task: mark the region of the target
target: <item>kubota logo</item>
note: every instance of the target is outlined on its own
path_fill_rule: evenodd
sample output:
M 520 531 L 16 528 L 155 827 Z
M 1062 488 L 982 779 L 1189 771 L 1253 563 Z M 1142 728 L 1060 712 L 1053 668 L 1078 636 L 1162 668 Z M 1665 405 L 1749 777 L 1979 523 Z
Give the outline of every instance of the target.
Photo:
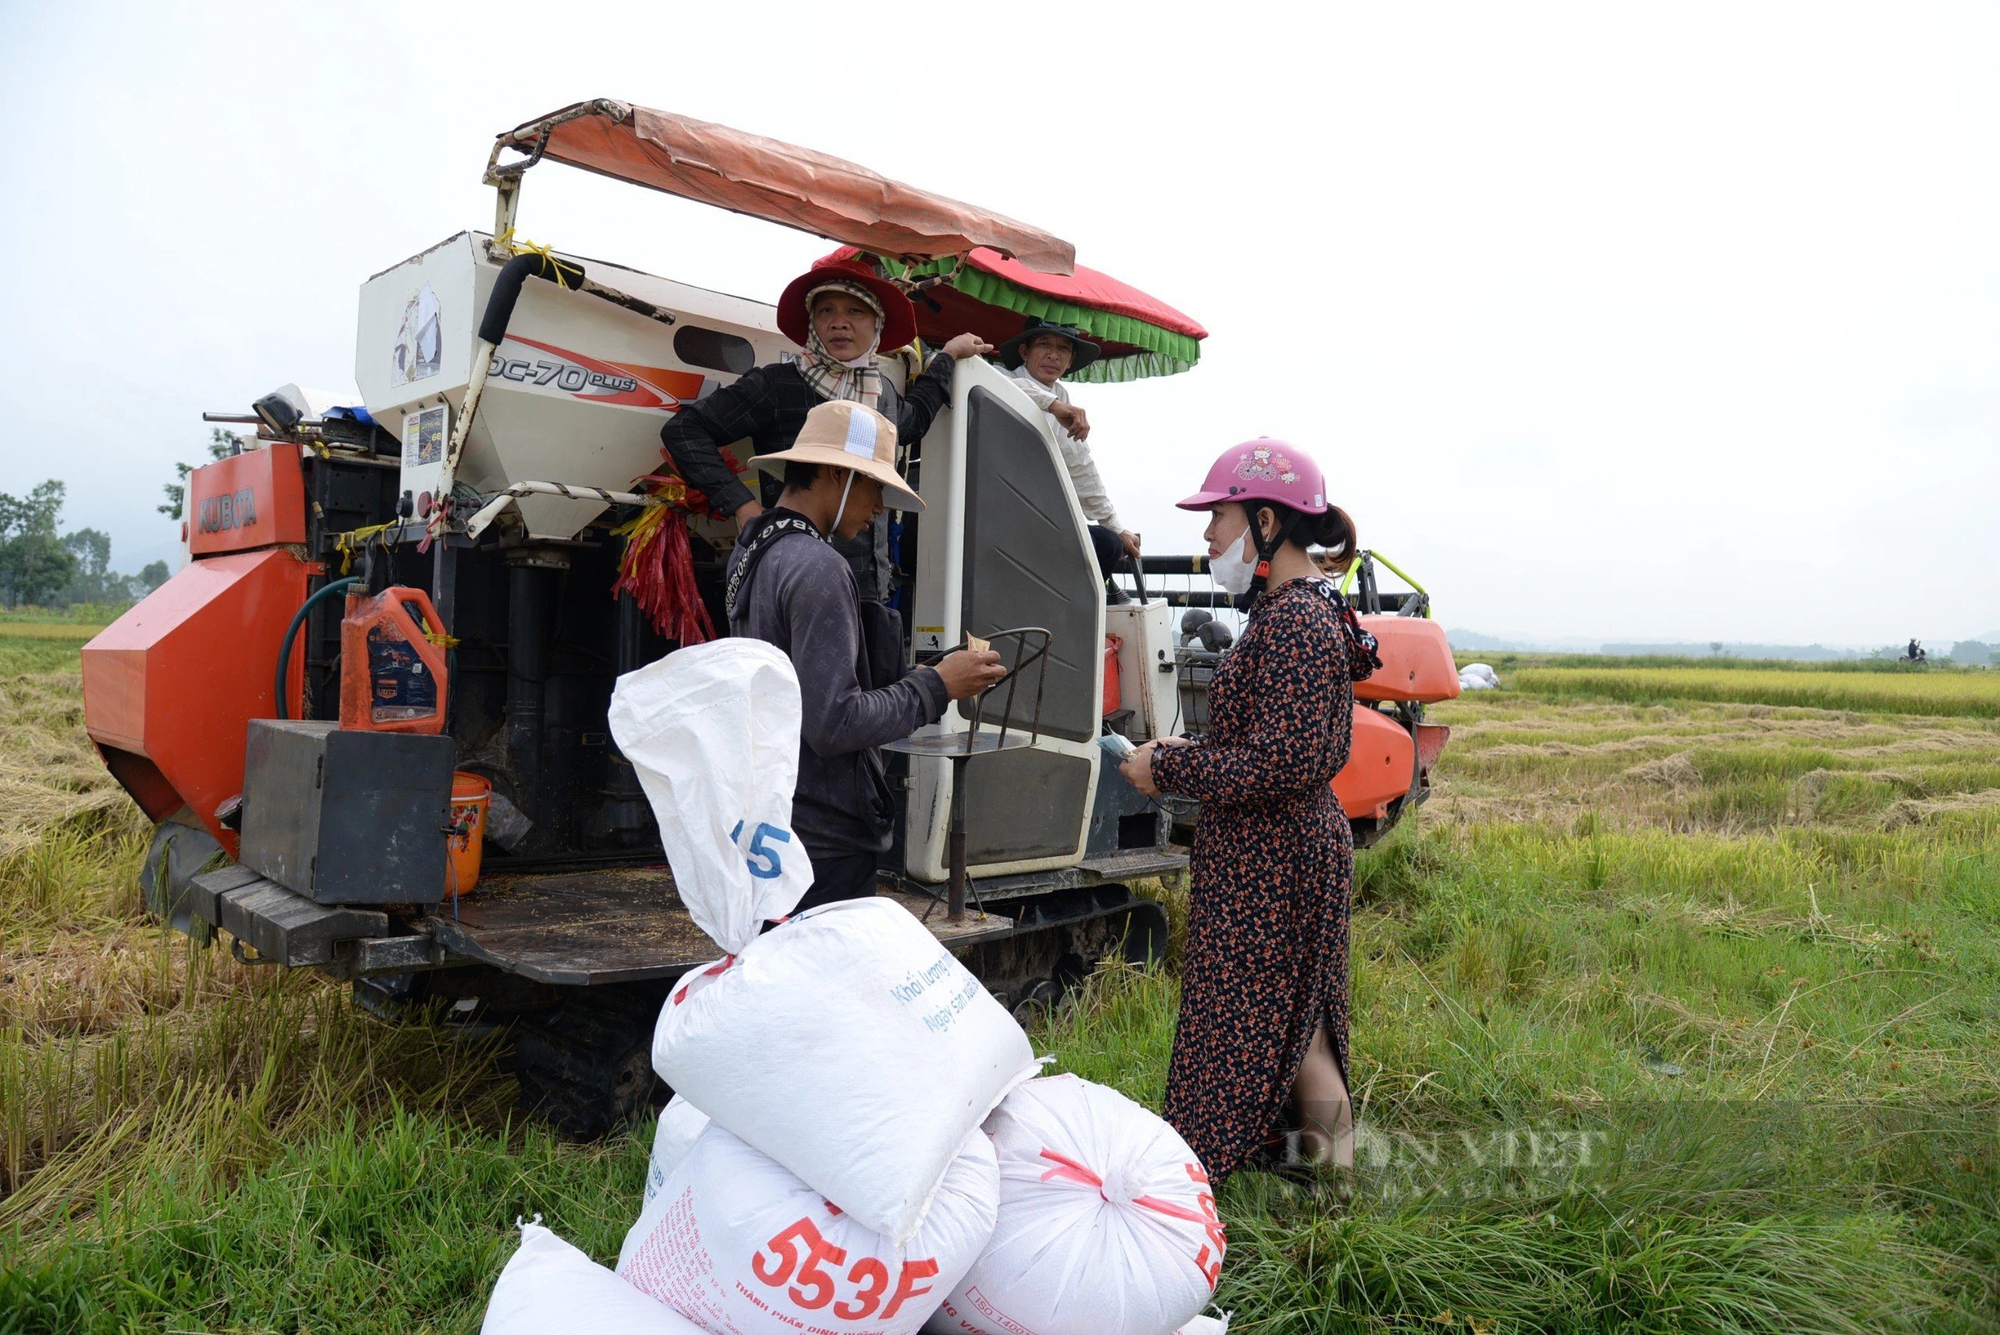
M 255 493 L 251 488 L 224 494 L 202 500 L 197 530 L 202 533 L 216 533 L 231 529 L 252 527 L 256 524 Z

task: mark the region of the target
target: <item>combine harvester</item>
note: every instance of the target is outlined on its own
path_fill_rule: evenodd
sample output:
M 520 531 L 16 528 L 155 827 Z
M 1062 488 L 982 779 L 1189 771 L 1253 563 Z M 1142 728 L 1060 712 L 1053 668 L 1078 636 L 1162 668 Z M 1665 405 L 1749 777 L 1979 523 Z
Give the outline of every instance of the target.
M 367 280 L 360 293 L 355 372 L 363 405 L 339 407 L 287 386 L 255 404 L 256 446 L 191 474 L 185 567 L 82 651 L 87 728 L 110 770 L 158 826 L 142 877 L 151 909 L 200 940 L 225 932 L 240 959 L 352 979 L 358 1002 L 379 1013 L 512 1028 L 524 1104 L 576 1135 L 599 1135 L 657 1094 L 647 1052 L 657 1006 L 674 979 L 713 953 L 677 898 L 647 802 L 605 721 L 613 680 L 675 648 L 615 586 L 625 543 L 612 532 L 663 500 L 632 488 L 662 465 L 660 429 L 677 408 L 788 350 L 771 307 L 604 263 L 510 245 L 523 174 L 551 160 L 801 229 L 833 240 L 911 289 L 928 342 L 970 329 L 997 343 L 1029 313 L 1058 315 L 1106 341 L 1091 378 L 1120 380 L 1190 369 L 1206 331 L 1162 303 L 1087 268 L 1055 237 L 810 151 L 619 102 L 577 104 L 498 136 L 484 179 L 498 191 L 494 235 L 462 232 Z M 1108 954 L 1151 958 L 1165 942 L 1165 914 L 1129 884 L 1183 870 L 1169 815 L 1123 782 L 1096 741 L 1110 727 L 1138 741 L 1177 729 L 1214 647 L 1176 645 L 1173 597 L 1110 606 L 1049 420 L 997 368 L 975 359 L 958 362 L 951 399 L 908 464 L 929 509 L 897 525 L 911 661 L 1014 627 L 1049 632 L 1042 691 L 989 695 L 979 716 L 1033 743 L 967 762 L 922 755 L 896 759 L 897 839 L 880 881 L 1010 1005 L 1046 1005 Z M 1422 616 L 1370 618 L 1391 662 L 1358 713 L 1354 761 L 1335 786 L 1371 835 L 1421 798 L 1441 734 L 1420 725 L 1421 701 L 1456 692 L 1443 634 Z M 399 589 L 377 631 L 408 616 L 407 681 L 429 681 L 435 733 L 339 726 L 344 679 L 368 709 L 367 650 L 343 654 L 343 598 Z M 736 527 L 677 505 L 667 518 L 689 531 L 694 583 L 719 626 L 720 576 Z M 489 785 L 482 874 L 446 846 Z M 1199 571 L 1197 559 L 1148 560 L 1148 571 Z M 951 867 L 953 813 L 960 813 L 964 858 Z M 972 726 L 961 708 L 940 725 L 949 737 Z

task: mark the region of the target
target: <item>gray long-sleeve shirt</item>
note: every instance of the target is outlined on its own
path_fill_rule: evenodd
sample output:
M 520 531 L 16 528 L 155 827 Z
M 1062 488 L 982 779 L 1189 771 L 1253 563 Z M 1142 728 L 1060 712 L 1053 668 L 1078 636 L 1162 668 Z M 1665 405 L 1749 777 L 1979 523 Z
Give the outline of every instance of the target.
M 802 729 L 799 773 L 793 808 L 793 828 L 811 857 L 885 851 L 891 842 L 893 807 L 879 747 L 940 718 L 949 701 L 943 680 L 935 670 L 924 666 L 888 685 L 872 688 L 854 576 L 845 559 L 825 542 L 801 533 L 780 537 L 769 546 L 740 589 L 730 631 L 775 644 L 791 658 L 802 690 Z M 772 509 L 745 529 L 744 544 L 766 523 L 790 511 Z M 729 564 L 732 574 L 747 549 L 740 543 Z

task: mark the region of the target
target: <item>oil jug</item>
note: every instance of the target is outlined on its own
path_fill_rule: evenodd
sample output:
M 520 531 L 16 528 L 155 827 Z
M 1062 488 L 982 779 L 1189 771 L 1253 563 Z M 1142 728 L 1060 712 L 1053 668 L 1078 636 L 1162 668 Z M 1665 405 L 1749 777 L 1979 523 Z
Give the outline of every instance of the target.
M 374 596 L 350 595 L 342 622 L 341 728 L 436 735 L 443 729 L 448 701 L 448 684 L 443 625 L 427 595 L 417 588 L 393 586 Z

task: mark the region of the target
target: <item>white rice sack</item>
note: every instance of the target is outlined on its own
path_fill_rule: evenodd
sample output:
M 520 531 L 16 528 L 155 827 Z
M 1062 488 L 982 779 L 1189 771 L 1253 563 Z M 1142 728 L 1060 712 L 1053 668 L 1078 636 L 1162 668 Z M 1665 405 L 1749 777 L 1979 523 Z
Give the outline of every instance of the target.
M 666 1182 L 696 1140 L 709 1124 L 709 1118 L 676 1093 L 660 1114 L 648 1170 L 642 1208 L 650 1208 Z
M 1485 690 L 1498 688 L 1500 684 L 1497 674 L 1491 666 L 1483 663 L 1472 663 L 1460 669 L 1459 676 L 1461 690 Z
M 831 1331 L 849 1335 L 908 1335 L 919 1330 L 945 1293 L 958 1282 L 991 1235 L 998 1207 L 998 1172 L 992 1146 L 977 1129 L 964 1138 L 925 1217 L 906 1243 L 898 1245 L 832 1205 L 817 1191 L 718 1125 L 703 1133 L 669 1179 L 656 1205 L 626 1237 L 617 1274 L 709 1331 L 735 1335 L 758 1331 Z
M 677 892 L 696 924 L 725 952 L 739 951 L 761 931 L 763 923 L 791 912 L 813 881 L 812 864 L 790 829 L 802 716 L 799 687 L 790 659 L 773 645 L 753 639 L 729 637 L 676 652 L 616 679 L 607 722 L 621 753 L 632 764 L 657 821 Z
M 563 1335 L 580 1330 L 595 1335 L 705 1335 L 702 1329 L 589 1259 L 586 1255 L 536 1222 L 521 1225 L 522 1243 L 497 1280 L 481 1329 L 481 1335 Z
M 908 911 L 889 899 L 873 898 L 825 904 L 757 937 L 731 958 L 688 974 L 671 992 L 656 1026 L 652 1063 L 668 1085 L 717 1124 L 776 1161 L 870 1230 L 899 1244 L 910 1238 L 955 1154 L 1007 1092 L 1038 1069 L 1026 1035 L 1012 1016 Z
M 1183 1139 L 1161 1118 L 1114 1090 L 1067 1075 L 1027 1082 L 1010 1093 L 986 1124 L 1000 1165 L 1000 1215 L 989 1244 L 925 1329 L 937 1335 L 1174 1335 L 1196 1320 L 1213 1295 L 1227 1242 L 1205 1171 Z

